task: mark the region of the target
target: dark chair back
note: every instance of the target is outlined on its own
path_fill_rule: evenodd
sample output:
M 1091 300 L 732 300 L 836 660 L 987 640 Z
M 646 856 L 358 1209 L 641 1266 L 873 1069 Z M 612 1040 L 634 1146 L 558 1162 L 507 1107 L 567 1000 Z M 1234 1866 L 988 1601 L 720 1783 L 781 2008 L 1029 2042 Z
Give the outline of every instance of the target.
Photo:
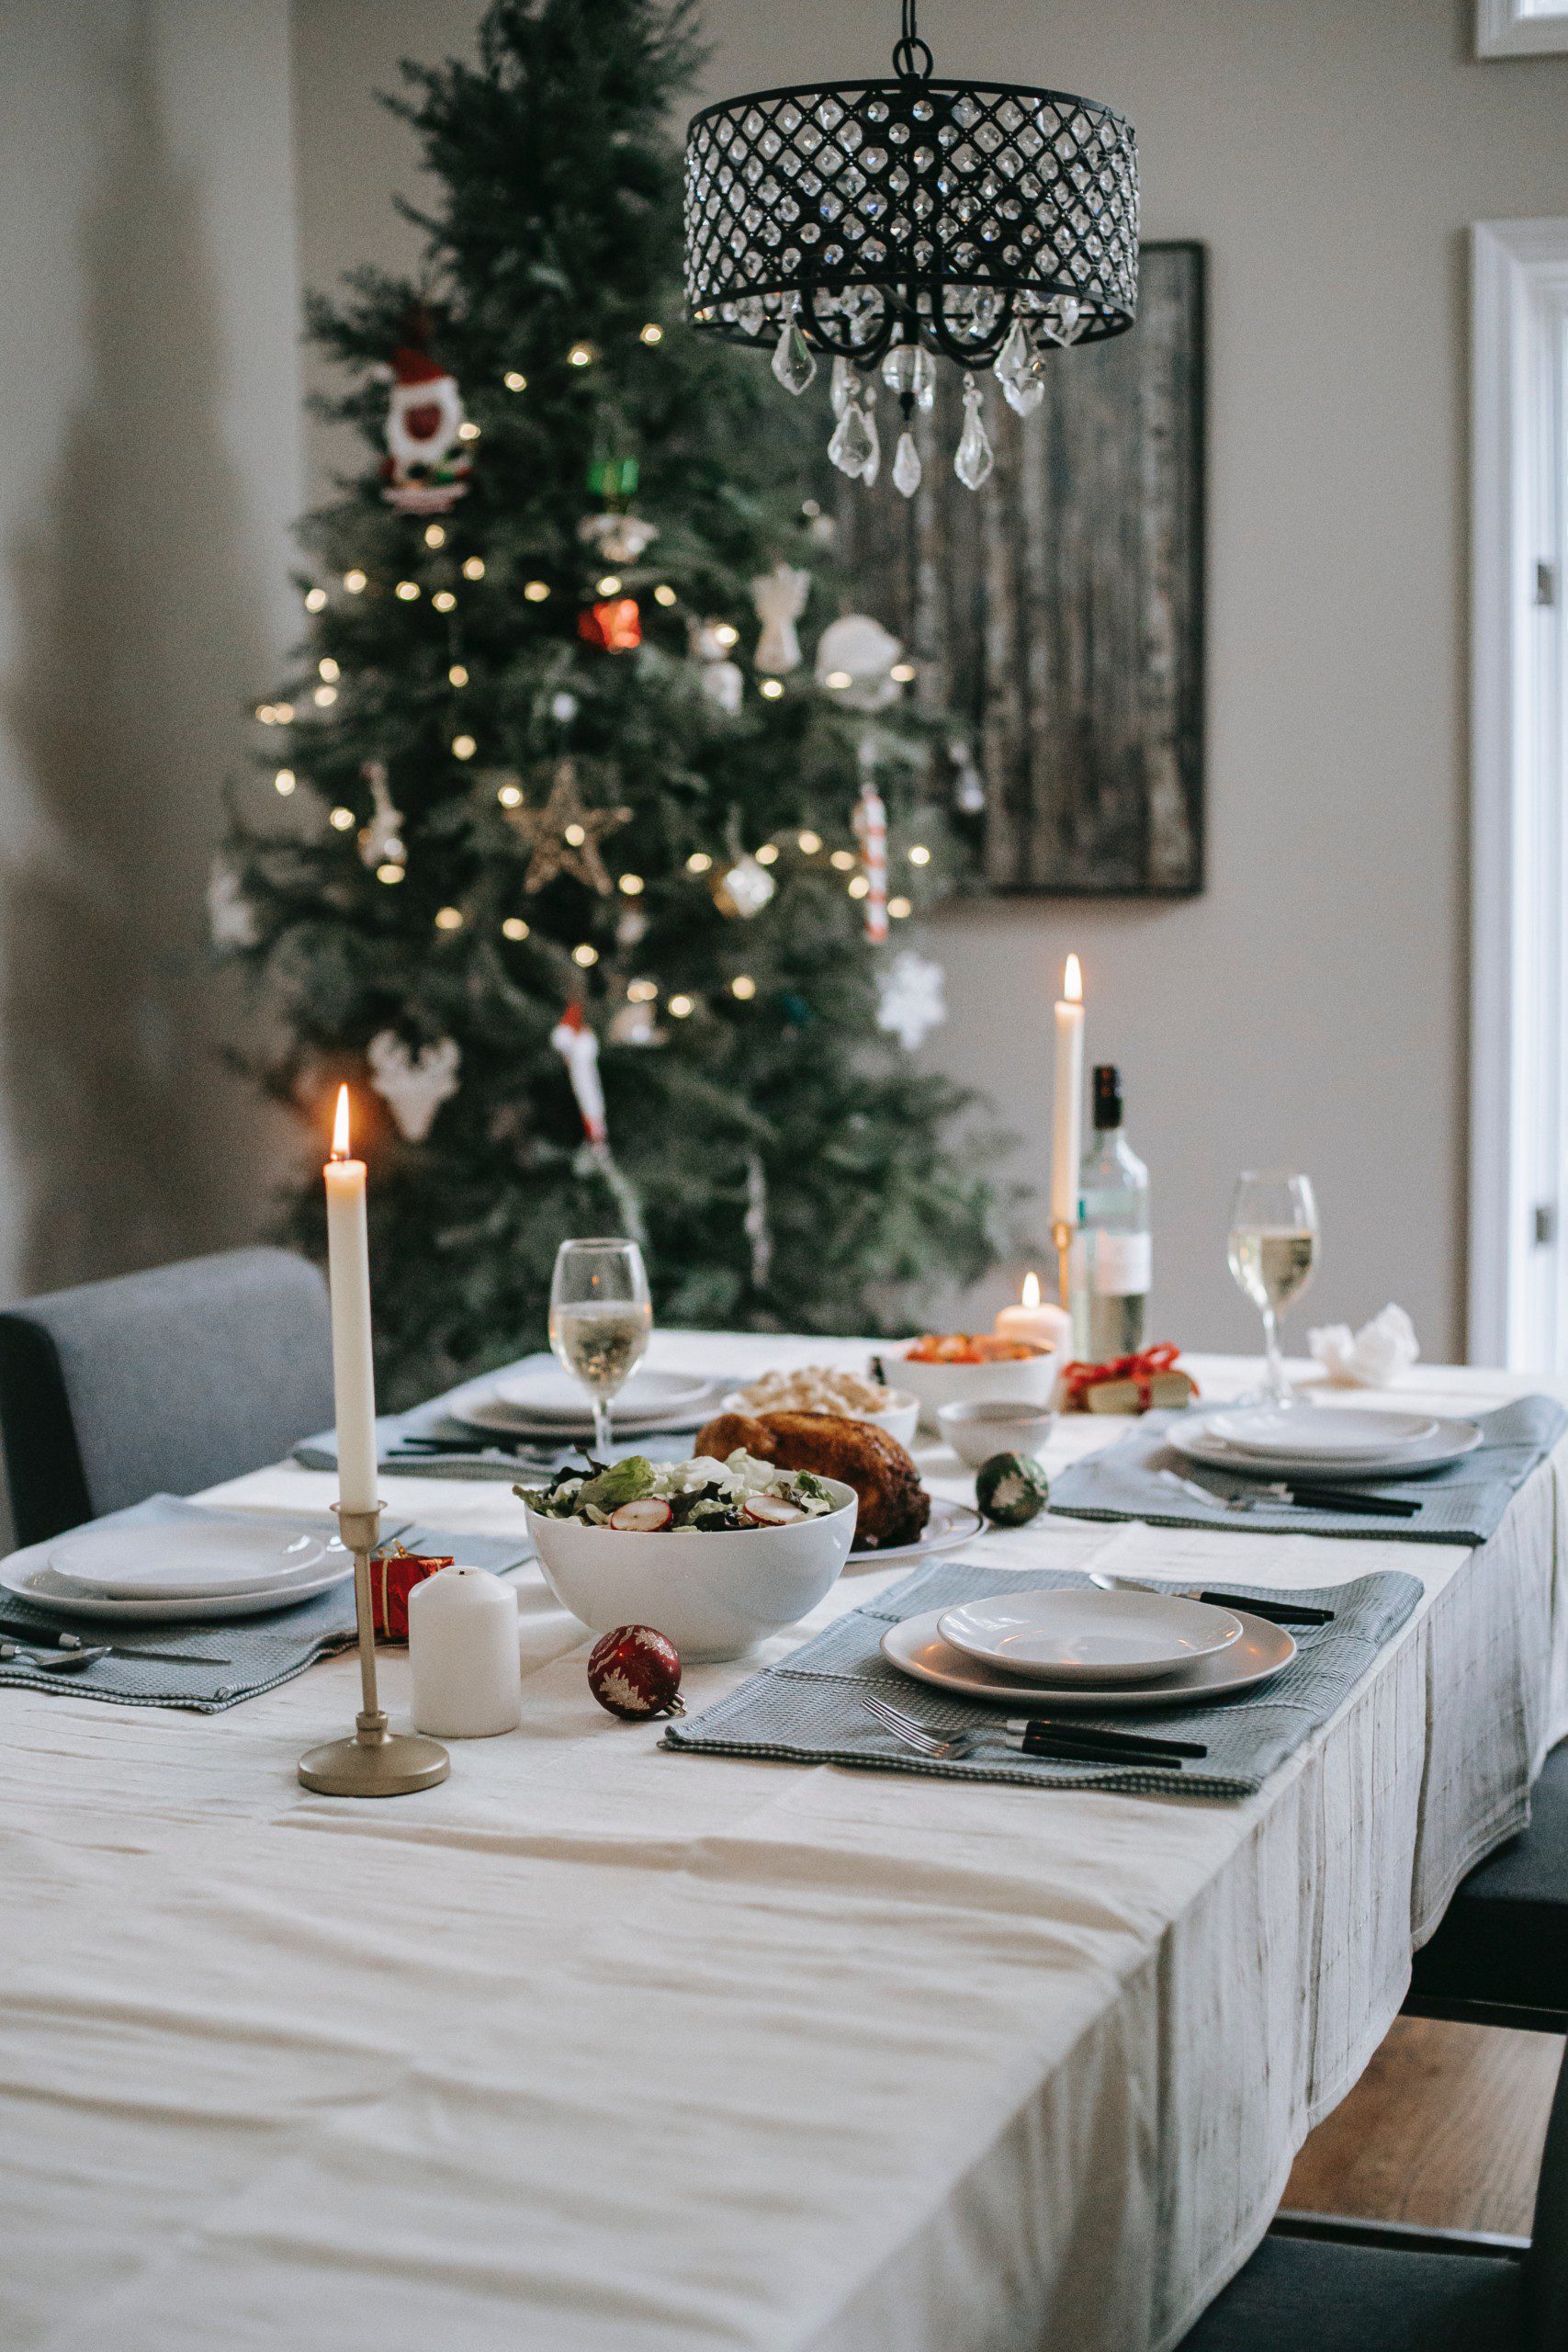
M 1526 2265 L 1524 2352 L 1561 2352 L 1568 2343 L 1568 2056 L 1566 2052 L 1559 2075 L 1545 2144 L 1536 2201 L 1530 2249 Z
M 39 1297 L 0 1313 L 0 1433 L 17 1543 L 31 1544 L 159 1492 L 191 1493 L 274 1461 L 333 1418 L 330 1317 L 325 1281 L 314 1265 L 281 1249 L 255 1248 L 231 1251 Z

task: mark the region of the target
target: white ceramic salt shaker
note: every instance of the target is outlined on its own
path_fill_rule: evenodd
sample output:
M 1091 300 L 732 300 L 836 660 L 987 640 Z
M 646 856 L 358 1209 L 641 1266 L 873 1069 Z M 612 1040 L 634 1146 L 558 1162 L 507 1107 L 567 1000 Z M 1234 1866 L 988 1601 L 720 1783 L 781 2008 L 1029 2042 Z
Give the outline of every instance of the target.
M 413 1587 L 409 1599 L 409 1645 L 412 1687 L 412 1718 L 415 1729 L 443 1738 L 485 1737 L 515 1730 L 520 1721 L 521 1678 L 518 1615 L 514 1593 L 487 1569 L 453 1565 Z

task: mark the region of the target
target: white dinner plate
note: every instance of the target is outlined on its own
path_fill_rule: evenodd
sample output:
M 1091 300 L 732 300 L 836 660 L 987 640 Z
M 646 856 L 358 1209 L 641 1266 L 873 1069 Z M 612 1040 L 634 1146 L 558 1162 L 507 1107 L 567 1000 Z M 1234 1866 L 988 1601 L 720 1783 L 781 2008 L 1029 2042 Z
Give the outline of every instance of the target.
M 0 1565 L 0 1587 L 54 1614 L 67 1618 L 89 1618 L 100 1623 L 213 1623 L 254 1616 L 300 1602 L 336 1587 L 353 1575 L 353 1561 L 333 1544 L 321 1575 L 269 1591 L 233 1593 L 192 1600 L 113 1600 L 89 1595 L 58 1578 L 40 1562 L 16 1564 L 19 1555 Z
M 1209 1416 L 1194 1416 L 1190 1423 L 1183 1415 L 1175 1415 L 1165 1432 L 1168 1443 L 1190 1459 L 1206 1466 L 1224 1469 L 1244 1476 L 1288 1476 L 1300 1487 L 1327 1480 L 1337 1484 L 1369 1478 L 1408 1477 L 1445 1466 L 1462 1458 L 1482 1444 L 1482 1434 L 1472 1420 L 1440 1419 L 1430 1439 L 1392 1451 L 1382 1457 L 1308 1463 L 1298 1456 L 1245 1452 L 1212 1431 Z
M 970 1541 L 984 1530 L 985 1521 L 976 1508 L 933 1497 L 926 1528 L 918 1540 L 901 1545 L 852 1552 L 846 1563 L 846 1569 L 859 1566 L 873 1567 L 893 1563 L 910 1562 L 948 1551 Z
M 1212 1653 L 1170 1680 L 1127 1689 L 1079 1688 L 1030 1684 L 974 1661 L 943 1640 L 938 1628 L 942 1611 L 929 1611 L 888 1628 L 879 1644 L 883 1655 L 897 1670 L 953 1694 L 995 1702 L 1014 1711 L 1037 1704 L 1042 1711 L 1107 1713 L 1198 1704 L 1230 1697 L 1266 1682 L 1292 1662 L 1297 1646 L 1289 1630 L 1236 1610 L 1243 1628 L 1239 1639 L 1224 1650 Z
M 1427 1415 L 1353 1408 L 1268 1405 L 1212 1412 L 1204 1417 L 1209 1430 L 1247 1453 L 1265 1453 L 1336 1465 L 1359 1459 L 1381 1459 L 1429 1441 L 1438 1429 L 1437 1419 Z
M 326 1534 L 219 1521 L 203 1523 L 194 1521 L 162 1525 L 88 1526 L 64 1534 L 42 1547 L 43 1565 L 72 1589 L 97 1599 L 189 1601 L 254 1592 L 275 1592 L 320 1577 L 327 1567 L 331 1538 Z
M 942 1638 L 966 1657 L 1011 1678 L 1060 1686 L 1116 1686 L 1157 1681 L 1236 1643 L 1243 1632 L 1240 1617 L 1227 1609 L 1174 1595 L 1069 1587 L 1035 1590 L 964 1603 L 943 1611 L 938 1623 Z
M 489 1391 L 490 1399 L 536 1419 L 574 1422 L 592 1416 L 582 1385 L 556 1366 L 541 1363 L 523 1372 L 496 1380 Z M 615 1410 L 627 1420 L 660 1418 L 700 1405 L 719 1385 L 709 1377 L 641 1368 L 634 1369 L 613 1403 Z

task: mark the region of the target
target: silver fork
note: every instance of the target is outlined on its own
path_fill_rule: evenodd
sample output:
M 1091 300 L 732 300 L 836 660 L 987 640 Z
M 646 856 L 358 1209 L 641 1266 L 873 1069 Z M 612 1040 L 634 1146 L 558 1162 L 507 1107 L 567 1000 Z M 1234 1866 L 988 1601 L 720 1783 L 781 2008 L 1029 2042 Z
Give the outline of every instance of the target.
M 947 1740 L 934 1735 L 911 1716 L 868 1692 L 860 1693 L 863 1708 L 880 1724 L 922 1755 L 933 1759 L 964 1759 L 972 1755 L 981 1734 L 966 1730 Z

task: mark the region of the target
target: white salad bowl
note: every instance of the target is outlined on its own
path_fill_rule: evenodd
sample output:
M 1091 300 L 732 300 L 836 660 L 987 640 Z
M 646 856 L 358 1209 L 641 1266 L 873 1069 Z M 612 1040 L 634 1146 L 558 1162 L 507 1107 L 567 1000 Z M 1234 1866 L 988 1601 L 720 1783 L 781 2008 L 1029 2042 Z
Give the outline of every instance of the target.
M 836 1582 L 851 1550 L 859 1504 L 854 1490 L 842 1481 L 822 1479 L 834 1500 L 832 1510 L 782 1525 L 731 1530 L 667 1529 L 655 1532 L 628 1531 L 525 1510 L 546 1581 L 560 1603 L 597 1634 L 628 1623 L 645 1623 L 664 1634 L 688 1663 L 736 1657 L 751 1644 L 800 1620 L 822 1600 Z
M 888 1389 L 886 1406 L 879 1411 L 853 1412 L 845 1408 L 828 1408 L 840 1416 L 882 1429 L 897 1442 L 907 1447 L 914 1441 L 919 1415 L 919 1401 L 915 1395 L 897 1389 Z M 793 1410 L 808 1408 L 758 1406 L 746 1401 L 744 1392 L 737 1389 L 721 1399 L 720 1411 L 752 1417 L 764 1412 L 780 1409 Z
M 896 1364 L 898 1385 L 912 1392 L 918 1399 L 920 1425 L 932 1431 L 938 1428 L 937 1414 L 942 1407 L 960 1403 L 1008 1401 L 1048 1406 L 1054 1394 L 1060 1360 L 1055 1351 L 1028 1357 L 978 1363 L 929 1363 L 889 1354 L 886 1360 L 890 1373 Z

